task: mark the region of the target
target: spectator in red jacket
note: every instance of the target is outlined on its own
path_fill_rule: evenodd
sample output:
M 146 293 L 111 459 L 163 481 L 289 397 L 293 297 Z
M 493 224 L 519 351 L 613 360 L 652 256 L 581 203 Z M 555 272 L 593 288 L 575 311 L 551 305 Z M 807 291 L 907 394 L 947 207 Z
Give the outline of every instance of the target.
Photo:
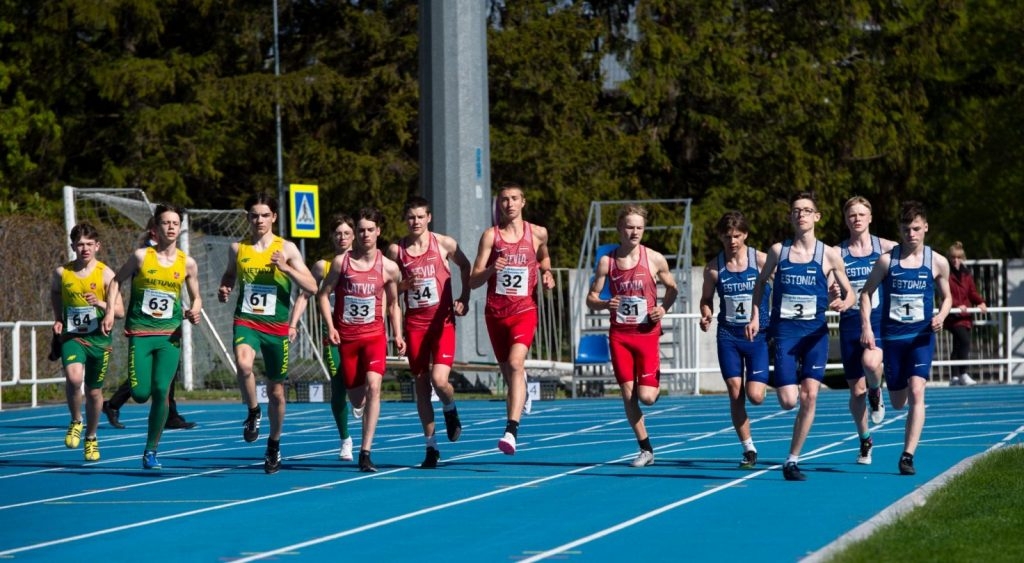
M 945 320 L 944 327 L 952 333 L 952 345 L 951 360 L 969 360 L 971 349 L 971 332 L 973 325 L 972 314 L 964 311 L 969 307 L 978 307 L 983 314 L 987 311 L 987 305 L 978 291 L 970 269 L 965 264 L 965 253 L 961 242 L 957 241 L 949 249 L 948 256 L 951 271 L 949 282 L 952 299 L 952 307 L 960 309 L 960 312 L 951 312 Z M 953 366 L 953 374 L 950 379 L 950 385 L 973 385 L 977 382 L 970 376 L 966 365 Z

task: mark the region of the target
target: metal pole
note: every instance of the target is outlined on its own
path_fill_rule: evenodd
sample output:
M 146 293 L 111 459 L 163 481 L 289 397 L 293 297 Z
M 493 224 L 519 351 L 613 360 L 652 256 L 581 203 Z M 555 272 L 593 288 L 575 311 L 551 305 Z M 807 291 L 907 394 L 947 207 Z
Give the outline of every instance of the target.
M 277 0 L 273 0 L 273 44 L 275 81 L 274 86 L 277 172 L 278 203 L 279 211 L 278 216 L 280 236 L 288 237 L 287 202 L 283 177 L 282 136 L 280 99 L 280 93 L 278 81 L 280 74 L 280 65 L 278 36 L 279 32 L 278 13 L 278 5 Z

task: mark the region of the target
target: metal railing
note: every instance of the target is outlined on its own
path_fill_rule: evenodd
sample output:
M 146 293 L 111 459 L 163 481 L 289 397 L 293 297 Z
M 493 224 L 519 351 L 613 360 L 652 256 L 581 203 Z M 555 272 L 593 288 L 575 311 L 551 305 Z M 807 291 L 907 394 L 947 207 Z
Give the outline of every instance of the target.
M 932 365 L 931 382 L 937 385 L 948 384 L 953 366 L 970 365 L 972 377 L 980 383 L 1024 383 L 1024 307 L 990 307 L 985 315 L 974 307 L 966 311 L 975 315 L 975 328 L 972 332 L 972 357 L 968 360 L 949 360 L 950 334 L 945 330 L 937 334 L 935 358 Z M 60 362 L 48 360 L 52 321 L 20 321 L 16 322 L 0 322 L 0 409 L 3 409 L 3 391 L 13 386 L 31 386 L 30 405 L 39 406 L 39 385 L 64 383 Z M 703 377 L 720 378 L 716 358 L 703 358 L 702 351 L 710 348 L 700 345 L 699 339 L 714 339 L 714 331 L 705 334 L 698 329 L 700 315 L 693 313 L 671 313 L 665 317 L 666 331 L 678 331 L 670 340 L 679 355 L 671 361 L 663 361 L 662 386 L 671 394 L 697 394 L 708 387 Z M 609 382 L 615 382 L 609 368 L 600 374 L 586 373 L 561 360 L 554 353 L 547 357 L 531 357 L 531 369 L 561 372 L 562 380 L 573 388 L 582 381 L 603 379 Z M 564 302 L 553 316 L 565 322 Z M 835 332 L 837 315 L 828 313 L 830 329 Z M 840 362 L 829 362 L 826 370 L 843 370 Z M 318 339 L 314 337 L 309 344 L 314 346 Z M 663 356 L 670 353 L 663 349 Z M 683 354 L 684 349 L 693 352 Z

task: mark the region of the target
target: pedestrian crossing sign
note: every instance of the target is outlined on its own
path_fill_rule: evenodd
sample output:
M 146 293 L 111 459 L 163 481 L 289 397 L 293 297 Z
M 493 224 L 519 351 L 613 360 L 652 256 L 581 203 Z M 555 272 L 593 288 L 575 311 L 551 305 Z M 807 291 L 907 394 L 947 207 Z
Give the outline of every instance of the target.
M 290 233 L 292 238 L 320 238 L 318 194 L 318 185 L 290 184 L 290 202 L 291 226 Z

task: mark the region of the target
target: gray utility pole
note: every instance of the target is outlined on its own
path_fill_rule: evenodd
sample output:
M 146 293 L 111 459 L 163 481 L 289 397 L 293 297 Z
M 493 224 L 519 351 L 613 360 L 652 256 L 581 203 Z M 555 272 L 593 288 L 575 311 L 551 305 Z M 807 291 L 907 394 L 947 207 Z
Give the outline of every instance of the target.
M 484 229 L 491 226 L 492 199 L 490 181 L 489 135 L 489 108 L 487 82 L 486 3 L 480 0 L 426 0 L 420 3 L 420 101 L 421 131 L 420 135 L 421 193 L 432 205 L 433 229 L 456 239 L 471 262 L 475 259 L 479 238 Z M 485 292 L 478 290 L 472 293 L 469 313 L 458 320 L 456 360 L 462 362 L 488 362 L 494 360 L 483 315 Z M 461 281 L 453 275 L 455 297 L 461 290 Z
M 284 187 L 283 170 L 281 110 L 280 101 L 280 87 L 279 80 L 280 72 L 278 4 L 277 0 L 273 0 L 273 36 L 274 72 L 275 76 L 274 85 L 276 143 L 276 152 L 278 203 L 278 224 L 280 236 L 284 238 L 288 237 L 289 224 L 288 203 L 287 195 Z

